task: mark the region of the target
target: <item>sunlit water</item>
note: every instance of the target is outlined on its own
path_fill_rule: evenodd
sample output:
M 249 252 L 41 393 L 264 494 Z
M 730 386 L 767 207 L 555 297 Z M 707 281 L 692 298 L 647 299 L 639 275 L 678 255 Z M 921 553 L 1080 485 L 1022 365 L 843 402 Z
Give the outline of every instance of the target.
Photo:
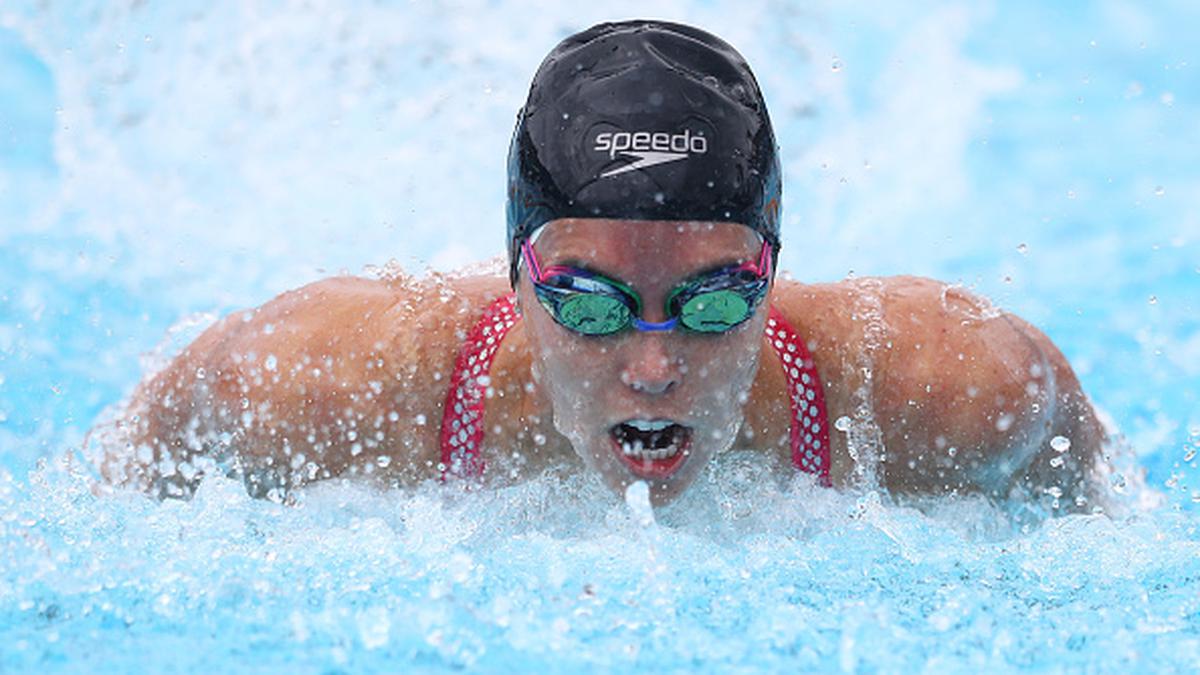
M 1122 513 L 1041 521 L 974 501 L 936 500 L 917 510 L 865 489 L 836 494 L 801 478 L 782 484 L 749 454 L 722 457 L 678 505 L 652 513 L 636 489 L 621 500 L 569 467 L 508 489 L 472 492 L 432 485 L 404 492 L 336 481 L 301 490 L 292 506 L 250 499 L 235 481 L 208 480 L 191 502 L 157 502 L 136 494 L 94 498 L 77 450 L 88 427 L 140 379 L 143 354 L 174 347 L 204 319 L 337 271 L 395 260 L 411 271 L 452 268 L 502 251 L 503 158 L 513 119 L 537 62 L 559 37 L 599 20 L 645 14 L 635 2 L 574 12 L 535 3 L 220 3 L 6 2 L 0 14 L 0 670 L 330 669 L 697 670 L 1192 669 L 1200 659 L 1200 469 L 1200 216 L 1195 205 L 1200 183 L 1200 60 L 1193 35 L 1200 13 L 1188 3 L 1103 2 L 1060 11 L 1032 3 L 893 3 L 665 3 L 654 13 L 714 28 L 749 57 L 771 104 L 786 162 L 784 267 L 803 280 L 911 272 L 961 282 L 1034 321 L 1056 340 L 1136 457 L 1112 479 Z

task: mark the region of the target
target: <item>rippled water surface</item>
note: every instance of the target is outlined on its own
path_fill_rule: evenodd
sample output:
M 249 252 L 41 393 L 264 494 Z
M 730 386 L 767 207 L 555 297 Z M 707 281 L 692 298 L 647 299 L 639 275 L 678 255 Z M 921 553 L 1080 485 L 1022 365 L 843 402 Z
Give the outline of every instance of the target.
M 300 491 L 293 506 L 249 499 L 233 480 L 209 479 L 191 502 L 157 502 L 136 494 L 95 498 L 77 452 L 88 427 L 138 381 L 148 354 L 168 354 L 208 316 L 263 302 L 278 292 L 332 273 L 395 260 L 409 271 L 453 268 L 502 253 L 503 153 L 535 65 L 558 39 L 595 21 L 647 14 L 634 2 L 574 10 L 537 3 L 128 3 L 13 0 L 0 5 L 0 671 L 259 670 L 729 670 L 1191 670 L 1200 659 L 1200 470 L 1200 216 L 1199 212 L 1200 60 L 1193 36 L 1200 14 L 1190 3 L 1099 2 L 1054 9 L 1035 2 L 893 3 L 668 2 L 651 13 L 712 28 L 738 46 L 755 68 L 771 106 L 785 161 L 785 240 L 781 266 L 803 281 L 910 272 L 962 283 L 1036 323 L 1058 343 L 1132 455 L 1113 479 L 1117 513 L 1041 521 L 974 501 L 938 500 L 916 509 L 866 489 L 835 494 L 801 479 L 781 485 L 752 456 L 731 452 L 677 505 L 652 513 L 636 489 L 621 500 L 569 467 L 510 488 L 471 492 L 431 485 L 404 491 L 333 481 Z

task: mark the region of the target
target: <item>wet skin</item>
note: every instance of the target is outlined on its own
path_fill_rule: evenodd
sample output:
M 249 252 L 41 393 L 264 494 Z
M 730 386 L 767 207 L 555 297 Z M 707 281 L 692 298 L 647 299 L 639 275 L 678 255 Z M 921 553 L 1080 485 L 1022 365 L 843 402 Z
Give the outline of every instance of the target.
M 271 476 L 260 488 L 346 475 L 373 475 L 403 485 L 438 477 L 441 406 L 457 349 L 487 303 L 511 290 L 502 276 L 434 277 L 379 280 L 343 276 L 315 283 L 218 322 L 136 389 L 121 425 L 135 450 L 110 449 L 100 468 L 107 481 L 166 494 L 187 494 L 197 458 L 232 451 L 250 476 Z M 1087 510 L 1092 506 L 1086 480 L 1099 458 L 1105 435 L 1065 358 L 1039 330 L 958 287 L 909 276 L 809 285 L 776 278 L 771 301 L 807 341 L 823 381 L 830 422 L 846 416 L 851 433 L 832 433 L 831 476 L 836 487 L 859 479 L 851 448 L 875 447 L 876 473 L 881 485 L 894 494 L 980 493 L 1002 497 L 1017 489 L 1033 495 L 1061 489 L 1061 508 Z M 517 479 L 574 454 L 616 491 L 638 478 L 612 441 L 612 425 L 631 418 L 672 420 L 692 430 L 685 458 L 669 475 L 648 480 L 655 503 L 668 502 L 685 489 L 714 455 L 733 445 L 770 453 L 791 473 L 785 381 L 775 353 L 763 341 L 766 302 L 749 321 L 723 335 L 629 332 L 607 337 L 579 337 L 555 323 L 534 297 L 528 275 L 522 273 L 516 290 L 523 319 L 506 337 L 491 369 L 492 392 L 485 414 L 485 459 L 494 478 Z M 737 224 L 614 221 L 581 218 L 548 223 L 535 246 L 542 264 L 584 266 L 625 282 L 642 296 L 646 321 L 663 321 L 665 296 L 680 282 L 702 271 L 754 258 L 760 244 L 756 234 Z M 1071 440 L 1066 453 L 1050 447 L 1057 435 Z

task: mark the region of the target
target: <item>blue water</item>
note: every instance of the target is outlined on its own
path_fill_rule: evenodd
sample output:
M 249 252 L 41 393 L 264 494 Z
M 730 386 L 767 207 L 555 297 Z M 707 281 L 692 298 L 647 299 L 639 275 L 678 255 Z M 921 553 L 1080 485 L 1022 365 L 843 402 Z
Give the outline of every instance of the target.
M 633 1 L 577 10 L 535 2 L 379 3 L 134 3 L 4 1 L 0 16 L 0 671 L 261 670 L 730 670 L 1193 670 L 1200 659 L 1200 212 L 1200 57 L 1194 35 L 1200 12 L 1192 3 L 905 2 L 669 2 L 654 14 L 710 27 L 738 46 L 754 66 L 770 102 L 786 164 L 784 270 L 810 281 L 910 272 L 961 282 L 1036 323 L 1063 348 L 1096 404 L 1124 438 L 1115 515 L 1029 522 L 972 501 L 943 500 L 915 510 L 868 489 L 833 494 L 803 481 L 780 486 L 750 456 L 724 457 L 680 504 L 656 514 L 566 470 L 506 490 L 467 494 L 434 486 L 400 492 L 332 482 L 302 491 L 293 507 L 252 500 L 231 480 L 208 480 L 193 501 L 159 503 L 137 495 L 94 498 L 78 450 L 91 424 L 209 316 L 262 302 L 281 291 L 335 272 L 395 261 L 409 271 L 453 268 L 502 253 L 503 158 L 515 113 L 538 61 L 559 37 L 599 20 L 646 14 Z

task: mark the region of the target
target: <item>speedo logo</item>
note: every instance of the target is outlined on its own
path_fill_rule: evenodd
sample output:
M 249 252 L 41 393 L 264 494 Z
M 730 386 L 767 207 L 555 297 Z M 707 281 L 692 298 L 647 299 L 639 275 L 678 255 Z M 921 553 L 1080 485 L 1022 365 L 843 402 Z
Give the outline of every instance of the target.
M 617 155 L 634 158 L 636 160 L 600 174 L 600 178 L 610 177 L 629 171 L 682 160 L 693 154 L 706 154 L 708 147 L 707 139 L 701 135 L 693 135 L 688 129 L 681 133 L 671 134 L 665 132 L 629 131 L 605 132 L 596 135 L 593 152 L 607 152 L 611 159 L 616 159 Z

